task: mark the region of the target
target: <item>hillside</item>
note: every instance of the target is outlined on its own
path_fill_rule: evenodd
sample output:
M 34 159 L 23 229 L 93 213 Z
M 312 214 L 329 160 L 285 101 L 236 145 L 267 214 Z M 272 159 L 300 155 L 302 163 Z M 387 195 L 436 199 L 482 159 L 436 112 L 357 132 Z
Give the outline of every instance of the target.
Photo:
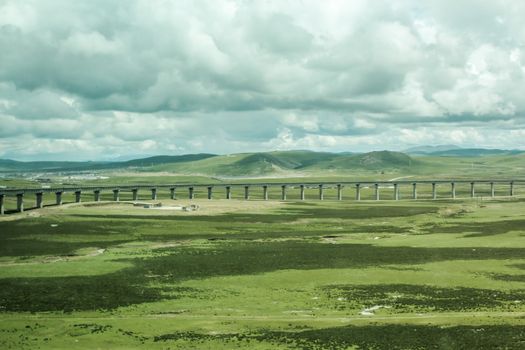
M 112 169 L 135 167 L 149 167 L 161 164 L 168 164 L 189 162 L 216 156 L 212 154 L 188 154 L 190 155 L 170 156 L 157 156 L 120 162 L 104 162 L 82 161 L 77 162 L 73 161 L 37 161 L 25 162 L 6 159 L 0 159 L 0 171 L 4 172 L 43 171 L 86 171 Z
M 370 170 L 375 171 L 386 169 L 403 169 L 420 163 L 404 153 L 386 151 L 357 154 L 302 151 L 274 151 L 276 152 L 248 153 L 218 156 L 192 162 L 173 164 L 165 164 L 151 167 L 143 170 L 152 171 L 167 171 L 185 174 L 204 174 L 214 176 L 253 176 L 303 172 L 317 172 L 327 170 L 335 171 L 339 170 L 344 171 Z
M 230 155 L 194 154 L 173 156 L 165 155 L 119 162 L 22 162 L 11 160 L 0 160 L 0 172 L 8 173 L 77 172 L 132 172 L 144 175 L 162 172 L 187 176 L 201 175 L 207 177 L 251 177 L 270 176 L 274 177 L 315 176 L 389 176 L 389 178 L 401 176 L 434 176 L 438 174 L 444 177 L 455 177 L 470 176 L 474 174 L 483 174 L 487 176 L 520 176 L 525 166 L 525 153 L 517 151 L 465 149 L 435 152 L 442 155 L 430 154 L 411 156 L 401 152 L 379 151 L 357 154 L 347 152 L 343 153 L 318 152 L 302 150 L 228 154 Z M 451 152 L 459 152 L 470 151 L 458 156 Z
M 376 151 L 362 154 L 348 155 L 342 155 L 331 160 L 319 162 L 307 168 L 308 169 L 355 170 L 375 170 L 400 169 L 419 166 L 421 162 L 403 153 L 387 151 Z
M 146 171 L 166 171 L 184 174 L 203 174 L 213 176 L 254 176 L 286 171 L 294 168 L 295 164 L 286 159 L 282 159 L 269 153 L 243 153 L 239 154 L 224 155 L 183 163 L 172 163 L 155 166 L 143 170 Z

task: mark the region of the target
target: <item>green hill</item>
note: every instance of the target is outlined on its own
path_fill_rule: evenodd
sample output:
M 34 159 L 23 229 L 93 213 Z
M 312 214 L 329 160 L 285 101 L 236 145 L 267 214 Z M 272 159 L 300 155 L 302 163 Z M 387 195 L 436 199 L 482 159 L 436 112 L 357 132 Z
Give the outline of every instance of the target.
M 151 167 L 144 170 L 151 171 L 168 171 L 185 174 L 203 174 L 213 176 L 254 176 L 270 174 L 289 170 L 293 169 L 296 165 L 288 160 L 277 157 L 269 153 L 240 153 L 242 154 L 224 155 L 190 162 L 165 164 Z
M 121 162 L 23 162 L 8 160 L 0 160 L 0 171 L 78 171 L 131 169 L 147 172 L 156 172 L 163 171 L 184 174 L 198 174 L 210 176 L 256 176 L 302 172 L 317 172 L 325 170 L 373 170 L 405 168 L 419 163 L 404 153 L 385 151 L 360 154 L 301 151 L 281 151 L 254 153 L 243 153 L 227 155 L 199 154 L 194 154 L 175 156 L 157 156 Z
M 509 151 L 503 154 L 476 156 L 442 156 L 428 155 L 410 156 L 404 153 L 388 151 L 378 151 L 360 154 L 319 152 L 300 150 L 251 153 L 242 153 L 226 155 L 196 154 L 173 156 L 158 156 L 119 162 L 22 162 L 11 160 L 0 160 L 0 172 L 40 172 L 113 171 L 154 172 L 165 172 L 182 175 L 213 177 L 256 177 L 263 176 L 286 177 L 314 177 L 335 176 L 382 177 L 389 178 L 403 176 L 433 177 L 439 174 L 443 177 L 456 178 L 479 175 L 501 177 L 521 176 L 525 168 L 525 153 L 516 153 Z
M 420 163 L 404 153 L 385 151 L 360 154 L 336 153 L 303 151 L 277 151 L 265 153 L 247 153 L 218 156 L 192 162 L 163 164 L 143 169 L 147 171 L 168 171 L 185 174 L 202 174 L 214 176 L 254 176 L 301 172 L 317 172 L 325 170 L 368 170 L 399 169 L 417 165 Z
M 404 153 L 387 151 L 376 151 L 362 154 L 348 155 L 343 155 L 327 161 L 323 161 L 312 165 L 309 169 L 323 169 L 356 170 L 374 170 L 397 169 L 401 169 L 418 166 L 421 162 L 414 159 Z

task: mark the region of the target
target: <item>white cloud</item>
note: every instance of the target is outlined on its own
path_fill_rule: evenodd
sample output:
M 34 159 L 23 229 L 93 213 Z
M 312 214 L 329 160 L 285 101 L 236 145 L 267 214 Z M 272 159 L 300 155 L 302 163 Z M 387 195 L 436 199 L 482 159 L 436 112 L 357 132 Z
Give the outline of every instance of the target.
M 57 142 L 57 149 L 66 156 L 68 144 L 86 157 L 101 157 L 110 153 L 228 152 L 280 148 L 309 148 L 331 150 L 402 147 L 414 143 L 475 143 L 503 148 L 525 147 L 518 136 L 525 120 L 523 43 L 525 38 L 522 16 L 525 6 L 522 1 L 379 1 L 303 0 L 247 2 L 228 0 L 184 2 L 137 0 L 123 2 L 51 0 L 5 1 L 0 2 L 0 132 L 4 155 L 31 154 L 33 145 L 42 145 L 38 154 L 45 156 L 50 149 L 46 145 Z M 18 137 L 36 141 L 19 145 L 12 141 Z M 487 130 L 493 130 L 491 139 Z

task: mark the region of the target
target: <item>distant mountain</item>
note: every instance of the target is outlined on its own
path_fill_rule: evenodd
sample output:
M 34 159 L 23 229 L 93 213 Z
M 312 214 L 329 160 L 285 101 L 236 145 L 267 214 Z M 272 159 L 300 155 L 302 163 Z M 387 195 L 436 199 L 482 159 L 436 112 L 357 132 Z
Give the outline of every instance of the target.
M 423 146 L 413 147 L 405 150 L 404 153 L 412 155 L 446 156 L 457 157 L 474 157 L 496 155 L 510 155 L 523 153 L 525 151 L 515 150 L 494 149 L 476 148 L 463 148 L 453 145 L 440 145 L 436 146 Z
M 417 155 L 415 154 L 431 154 L 431 153 L 447 151 L 453 150 L 457 150 L 461 149 L 461 147 L 453 145 L 443 145 L 431 146 L 425 145 L 423 146 L 418 146 L 409 148 L 403 151 L 404 153 Z
M 91 169 L 108 165 L 108 163 L 100 162 L 93 162 L 89 161 L 85 162 L 61 161 L 36 161 L 24 162 L 7 159 L 0 159 L 0 171 L 54 171 L 75 170 L 86 168 Z
M 120 162 L 102 162 L 82 161 L 78 162 L 68 161 L 38 161 L 24 162 L 7 159 L 0 159 L 0 171 L 8 172 L 35 171 L 47 171 L 51 172 L 58 171 L 84 171 L 138 167 L 146 167 L 168 163 L 174 163 L 189 162 L 217 156 L 212 154 L 189 154 L 191 155 L 169 156 L 157 156 Z
M 437 152 L 427 153 L 427 155 L 434 156 L 460 157 L 477 157 L 484 156 L 507 155 L 514 155 L 518 154 L 525 153 L 525 151 L 517 150 L 490 149 L 466 148 L 461 149 L 447 150 Z
M 119 167 L 144 167 L 162 164 L 170 163 L 176 163 L 189 162 L 198 160 L 205 159 L 218 156 L 214 154 L 200 153 L 202 154 L 192 154 L 173 156 L 166 155 L 147 157 L 149 158 L 136 159 L 123 162 L 116 162 L 111 164 L 117 165 Z

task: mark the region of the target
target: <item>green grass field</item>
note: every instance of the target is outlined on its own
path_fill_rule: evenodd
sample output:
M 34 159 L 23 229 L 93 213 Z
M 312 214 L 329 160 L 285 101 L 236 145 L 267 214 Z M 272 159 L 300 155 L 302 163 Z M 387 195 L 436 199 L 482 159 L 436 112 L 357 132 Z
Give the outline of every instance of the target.
M 525 200 L 501 198 L 497 200 L 442 200 L 361 202 L 345 201 L 276 202 L 230 200 L 195 200 L 201 210 L 193 212 L 145 209 L 127 203 L 71 204 L 4 216 L 0 221 L 0 349 L 13 349 L 339 349 L 524 349 L 525 343 Z M 189 205 L 186 199 L 172 201 L 162 198 L 163 205 Z

